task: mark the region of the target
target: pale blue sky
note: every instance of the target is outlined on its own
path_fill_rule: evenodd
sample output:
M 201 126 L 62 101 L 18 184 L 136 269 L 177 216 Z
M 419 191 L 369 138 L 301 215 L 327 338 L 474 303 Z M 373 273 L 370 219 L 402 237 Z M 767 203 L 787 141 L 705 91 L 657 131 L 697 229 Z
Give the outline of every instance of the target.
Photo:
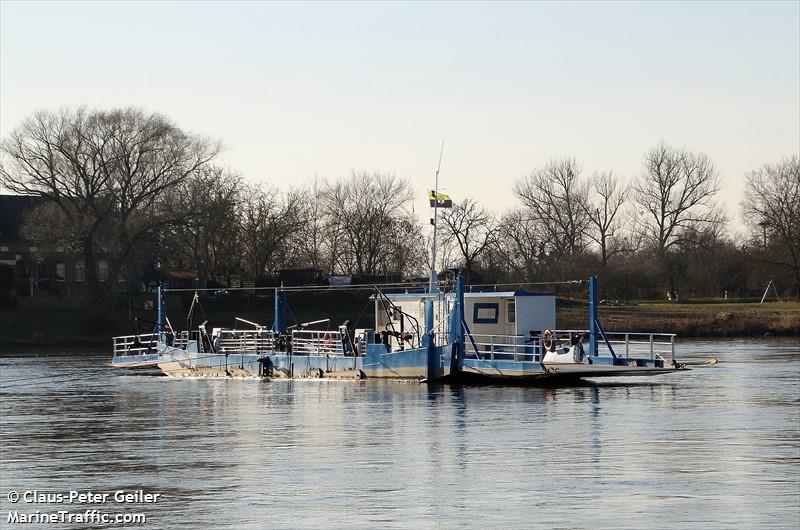
M 553 157 L 576 156 L 587 172 L 608 168 L 630 177 L 640 172 L 642 153 L 660 140 L 708 153 L 718 165 L 726 185 L 722 197 L 733 215 L 738 211 L 744 172 L 800 150 L 800 2 L 616 3 L 141 3 L 1 2 L 0 7 L 0 134 L 4 136 L 32 111 L 81 104 L 103 108 L 132 105 L 164 113 L 187 129 L 224 141 L 224 162 L 252 180 L 263 180 L 283 188 L 319 177 L 335 178 L 354 170 L 391 171 L 410 180 L 419 192 L 417 211 L 425 218 L 424 190 L 431 185 L 441 139 L 446 138 L 441 182 L 455 199 L 473 195 L 497 212 L 513 204 L 512 181 Z

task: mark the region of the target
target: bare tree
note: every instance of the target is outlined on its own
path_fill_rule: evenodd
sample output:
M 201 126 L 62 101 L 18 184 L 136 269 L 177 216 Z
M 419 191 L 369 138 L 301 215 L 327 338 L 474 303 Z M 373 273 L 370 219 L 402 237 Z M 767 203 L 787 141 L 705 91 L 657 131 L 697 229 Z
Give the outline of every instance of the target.
M 691 242 L 693 236 L 706 230 L 708 225 L 725 223 L 725 218 L 713 202 L 719 187 L 717 170 L 708 155 L 672 147 L 662 142 L 645 154 L 644 161 L 645 170 L 638 179 L 634 188 L 634 199 L 643 212 L 639 222 L 643 233 L 649 241 L 670 289 L 674 289 L 674 265 L 669 251 Z
M 286 250 L 286 245 L 293 235 L 300 230 L 303 223 L 302 192 L 291 190 L 283 196 L 277 189 L 255 185 L 247 187 L 240 205 L 239 218 L 242 242 L 251 274 L 255 277 L 263 276 L 272 268 L 276 266 L 279 255 Z
M 190 263 L 199 276 L 202 288 L 208 279 L 217 279 L 232 272 L 237 266 L 239 226 L 237 215 L 238 207 L 241 200 L 242 183 L 241 177 L 222 168 L 214 166 L 203 168 L 190 178 L 183 182 L 175 194 L 174 207 L 185 211 L 184 221 L 176 225 L 169 233 L 169 254 L 164 257 L 166 261 L 179 260 Z
M 500 223 L 497 248 L 498 252 L 503 258 L 508 269 L 513 270 L 519 280 L 532 282 L 538 280 L 542 272 L 546 251 L 546 240 L 545 231 L 538 220 L 529 215 L 529 211 L 522 209 L 516 209 L 505 214 Z
M 587 236 L 599 246 L 602 268 L 605 270 L 611 257 L 622 252 L 635 250 L 623 236 L 623 208 L 628 198 L 628 194 L 625 183 L 620 182 L 612 171 L 596 173 L 590 180 L 590 187 L 591 193 L 585 204 L 587 214 L 591 224 L 590 228 L 587 232 Z
M 445 210 L 441 218 L 447 234 L 454 242 L 464 261 L 464 266 L 466 270 L 466 281 L 469 281 L 470 275 L 476 262 L 480 256 L 495 243 L 498 231 L 498 223 L 492 214 L 478 204 L 475 199 L 467 198 Z
M 514 182 L 514 192 L 530 211 L 530 215 L 539 222 L 548 234 L 550 252 L 557 255 L 574 255 L 582 253 L 585 248 L 585 236 L 591 221 L 587 213 L 586 205 L 588 189 L 580 177 L 581 170 L 575 158 L 550 161 L 543 167 Z
M 332 273 L 332 264 L 330 258 L 329 246 L 332 242 L 327 238 L 326 221 L 323 209 L 322 190 L 316 177 L 313 184 L 303 189 L 302 194 L 307 198 L 303 203 L 302 213 L 303 221 L 294 241 L 299 251 L 299 261 L 313 268 L 328 273 Z
M 745 187 L 746 198 L 742 203 L 743 212 L 753 228 L 762 229 L 769 236 L 770 246 L 774 251 L 774 262 L 791 270 L 794 278 L 796 292 L 800 297 L 800 158 L 796 155 L 774 164 L 765 164 L 760 168 L 751 172 L 747 175 Z
M 646 153 L 644 160 L 645 171 L 641 174 L 634 188 L 634 198 L 644 213 L 641 223 L 658 255 L 663 255 L 672 247 L 686 242 L 686 238 L 706 224 L 719 223 L 723 220 L 713 201 L 719 189 L 718 173 L 713 163 L 707 155 L 672 147 L 662 142 Z
M 332 183 L 325 183 L 322 198 L 325 212 L 330 230 L 329 238 L 338 240 L 342 245 L 334 250 L 334 257 L 340 270 L 345 273 L 361 276 L 375 276 L 381 272 L 381 265 L 386 248 L 386 238 L 393 222 L 407 214 L 407 203 L 411 200 L 412 194 L 408 183 L 390 174 L 354 173 L 348 178 Z
M 407 214 L 394 218 L 390 223 L 384 239 L 385 249 L 379 270 L 385 275 L 399 279 L 422 276 L 428 271 L 429 267 L 427 260 L 426 244 L 421 225 L 413 215 Z
M 95 308 L 104 307 L 112 282 L 99 282 L 97 272 L 97 261 L 101 255 L 109 259 L 109 277 L 113 278 L 139 243 L 151 238 L 164 227 L 173 224 L 180 215 L 171 206 L 171 192 L 184 181 L 213 160 L 220 150 L 219 146 L 185 132 L 162 116 L 131 108 L 108 111 L 95 111 L 80 108 L 58 112 L 39 112 L 27 119 L 1 143 L 0 183 L 12 192 L 40 196 L 57 205 L 63 223 L 71 227 L 84 259 L 87 286 Z

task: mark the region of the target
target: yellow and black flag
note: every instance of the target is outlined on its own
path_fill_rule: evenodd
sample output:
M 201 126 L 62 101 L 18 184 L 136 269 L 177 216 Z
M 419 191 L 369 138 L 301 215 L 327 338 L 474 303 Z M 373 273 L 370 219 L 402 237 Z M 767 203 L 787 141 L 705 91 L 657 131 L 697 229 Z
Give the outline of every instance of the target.
M 453 204 L 451 198 L 447 195 L 442 193 L 438 193 L 438 194 L 434 191 L 430 191 L 429 195 L 430 207 L 447 208 L 452 208 Z

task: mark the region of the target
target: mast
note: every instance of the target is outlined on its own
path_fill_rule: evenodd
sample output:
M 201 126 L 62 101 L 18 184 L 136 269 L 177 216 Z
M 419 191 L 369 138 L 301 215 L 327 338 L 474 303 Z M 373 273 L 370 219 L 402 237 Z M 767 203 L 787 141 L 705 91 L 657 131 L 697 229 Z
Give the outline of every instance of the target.
M 433 294 L 438 292 L 438 288 L 436 268 L 437 231 L 438 217 L 438 181 L 442 158 L 444 142 L 444 138 L 443 137 L 440 151 L 440 155 L 438 165 L 435 174 L 434 205 L 433 226 L 432 249 L 431 255 L 432 255 L 430 279 L 429 284 L 429 292 Z

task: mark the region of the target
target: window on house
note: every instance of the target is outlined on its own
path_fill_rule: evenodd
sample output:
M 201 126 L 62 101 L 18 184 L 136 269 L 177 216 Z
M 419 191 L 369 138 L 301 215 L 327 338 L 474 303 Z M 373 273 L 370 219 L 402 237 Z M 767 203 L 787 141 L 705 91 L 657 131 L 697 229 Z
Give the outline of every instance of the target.
M 8 252 L 9 248 L 8 246 L 0 246 L 0 252 Z
M 59 282 L 64 282 L 66 277 L 65 269 L 66 269 L 64 262 L 57 262 L 55 270 L 56 280 Z
M 108 280 L 109 272 L 108 260 L 98 260 L 98 279 L 100 282 L 104 282 Z
M 515 323 L 515 301 L 512 301 L 508 302 L 507 307 L 508 323 Z
M 75 263 L 75 282 L 85 282 L 85 266 L 83 261 L 79 261 Z
M 127 281 L 127 271 L 125 265 L 122 265 L 119 269 L 117 273 L 117 281 L 122 283 L 123 282 Z

